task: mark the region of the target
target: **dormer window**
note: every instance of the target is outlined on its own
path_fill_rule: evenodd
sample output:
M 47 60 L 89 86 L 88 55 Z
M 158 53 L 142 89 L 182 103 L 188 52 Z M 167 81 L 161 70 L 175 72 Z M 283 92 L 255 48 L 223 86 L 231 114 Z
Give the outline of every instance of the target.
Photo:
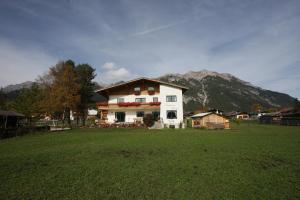
M 148 91 L 154 91 L 154 87 L 148 87 Z
M 150 95 L 155 93 L 155 88 L 151 86 L 152 87 L 148 87 L 148 92 Z
M 134 90 L 136 92 L 140 92 L 141 88 L 139 87 L 135 87 Z
M 134 92 L 136 95 L 140 94 L 141 90 L 141 88 L 140 87 L 136 87 L 134 88 Z

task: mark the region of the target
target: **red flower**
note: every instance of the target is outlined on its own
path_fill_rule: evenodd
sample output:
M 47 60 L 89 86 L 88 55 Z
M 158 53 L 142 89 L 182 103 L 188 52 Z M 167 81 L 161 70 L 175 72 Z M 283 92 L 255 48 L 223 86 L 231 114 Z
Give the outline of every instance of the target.
M 117 104 L 121 107 L 135 106 L 139 106 L 142 104 L 138 102 L 121 102 Z

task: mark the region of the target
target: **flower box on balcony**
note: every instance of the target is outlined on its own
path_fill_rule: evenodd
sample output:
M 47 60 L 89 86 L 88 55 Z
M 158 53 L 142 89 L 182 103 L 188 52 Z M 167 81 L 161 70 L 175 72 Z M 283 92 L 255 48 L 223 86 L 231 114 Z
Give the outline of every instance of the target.
M 124 107 L 135 106 L 139 106 L 142 104 L 138 102 L 121 102 L 117 104 L 119 105 L 117 106 Z
M 162 103 L 160 102 L 150 102 L 151 107 L 152 106 L 156 105 L 160 105 Z

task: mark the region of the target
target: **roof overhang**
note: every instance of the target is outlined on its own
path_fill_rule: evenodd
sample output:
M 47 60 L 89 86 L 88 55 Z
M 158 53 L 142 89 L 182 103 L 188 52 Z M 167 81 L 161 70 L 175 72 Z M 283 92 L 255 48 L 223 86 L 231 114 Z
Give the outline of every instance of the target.
M 141 78 L 134 79 L 120 84 L 118 84 L 114 85 L 97 90 L 94 92 L 100 93 L 106 91 L 110 89 L 117 88 L 117 87 L 132 83 L 139 81 L 144 80 L 152 82 L 161 84 L 166 85 L 177 88 L 182 89 L 183 92 L 187 91 L 188 89 L 187 87 L 171 83 L 166 82 L 159 80 L 155 79 L 151 79 L 143 77 Z

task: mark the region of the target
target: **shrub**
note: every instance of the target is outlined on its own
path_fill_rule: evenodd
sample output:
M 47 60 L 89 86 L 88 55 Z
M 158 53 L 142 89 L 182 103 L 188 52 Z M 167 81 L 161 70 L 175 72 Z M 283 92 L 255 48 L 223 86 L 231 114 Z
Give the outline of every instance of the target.
M 154 125 L 154 118 L 152 114 L 146 114 L 143 119 L 144 124 L 148 127 L 150 127 Z

